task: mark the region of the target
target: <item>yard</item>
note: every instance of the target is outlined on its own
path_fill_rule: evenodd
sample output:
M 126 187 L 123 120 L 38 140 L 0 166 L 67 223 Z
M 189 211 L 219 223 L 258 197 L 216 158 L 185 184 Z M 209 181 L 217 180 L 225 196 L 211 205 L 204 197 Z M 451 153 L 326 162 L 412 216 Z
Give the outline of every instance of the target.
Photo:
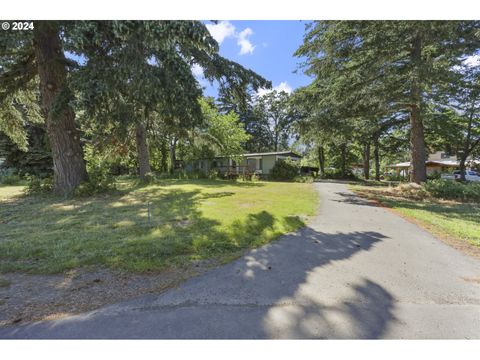
M 8 186 L 0 187 L 0 272 L 57 273 L 81 267 L 104 267 L 135 272 L 152 272 L 189 263 L 193 261 L 213 258 L 225 261 L 238 255 L 241 250 L 265 244 L 282 234 L 296 229 L 303 225 L 306 216 L 313 215 L 317 206 L 317 196 L 311 184 L 265 182 L 238 182 L 215 180 L 165 180 L 155 185 L 138 186 L 134 180 L 124 180 L 118 182 L 118 193 L 93 197 L 63 200 L 50 196 L 22 196 L 22 187 Z
M 449 201 L 434 199 L 414 199 L 399 195 L 394 192 L 391 187 L 381 186 L 369 186 L 351 185 L 351 189 L 359 195 L 375 200 L 388 207 L 403 217 L 408 219 L 416 223 L 451 245 L 458 249 L 475 256 L 480 256 L 480 204 L 476 203 L 466 203 L 455 201 Z

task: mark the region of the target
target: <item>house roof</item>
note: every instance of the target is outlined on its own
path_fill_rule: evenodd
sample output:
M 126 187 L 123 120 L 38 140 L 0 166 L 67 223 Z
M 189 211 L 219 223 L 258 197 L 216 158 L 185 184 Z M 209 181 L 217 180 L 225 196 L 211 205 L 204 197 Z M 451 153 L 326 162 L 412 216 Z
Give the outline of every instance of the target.
M 427 166 L 430 165 L 436 165 L 450 167 L 458 167 L 460 163 L 458 162 L 460 161 L 452 160 L 428 160 L 425 162 Z M 406 168 L 410 167 L 410 162 L 401 162 L 403 163 L 399 163 L 392 165 L 391 165 L 387 167 L 394 168 Z M 480 164 L 480 160 L 470 160 L 466 162 L 469 163 Z
M 302 156 L 292 151 L 280 151 L 278 152 L 274 152 L 254 153 L 249 153 L 240 155 L 238 156 L 245 157 L 254 157 L 263 156 L 274 155 L 289 156 L 298 158 L 302 158 Z M 215 156 L 214 159 L 223 159 L 228 158 L 228 156 Z M 202 159 L 198 159 L 196 160 L 209 159 L 207 158 L 200 158 Z
M 261 156 L 274 155 L 291 156 L 301 158 L 302 156 L 297 154 L 292 151 L 282 151 L 278 152 L 273 152 L 255 153 L 243 154 L 242 156 L 246 157 L 255 156 Z

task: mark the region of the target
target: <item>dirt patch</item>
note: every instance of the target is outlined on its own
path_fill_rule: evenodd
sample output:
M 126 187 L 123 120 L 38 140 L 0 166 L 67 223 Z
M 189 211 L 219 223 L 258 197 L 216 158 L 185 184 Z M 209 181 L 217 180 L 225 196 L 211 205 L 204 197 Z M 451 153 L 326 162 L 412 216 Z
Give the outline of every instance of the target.
M 15 273 L 2 274 L 2 280 L 9 285 L 0 287 L 0 326 L 23 323 L 34 321 L 55 319 L 96 309 L 105 305 L 133 298 L 150 293 L 160 293 L 177 285 L 188 278 L 198 275 L 217 265 L 216 261 L 195 261 L 190 266 L 180 269 L 170 269 L 154 274 L 134 274 L 106 269 L 94 270 L 80 269 L 59 275 L 34 275 Z

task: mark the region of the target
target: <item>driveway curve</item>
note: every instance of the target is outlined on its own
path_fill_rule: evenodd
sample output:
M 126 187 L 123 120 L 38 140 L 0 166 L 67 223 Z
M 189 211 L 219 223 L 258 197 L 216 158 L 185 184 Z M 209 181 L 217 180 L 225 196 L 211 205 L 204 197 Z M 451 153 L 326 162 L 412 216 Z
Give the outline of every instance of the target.
M 417 226 L 386 210 L 356 196 L 343 184 L 331 182 L 315 183 L 321 197 L 319 213 L 306 227 L 297 232 L 283 236 L 271 244 L 251 251 L 238 260 L 210 271 L 160 295 L 151 295 L 113 305 L 91 312 L 62 319 L 0 329 L 0 338 L 215 338 L 320 338 L 352 339 L 391 338 L 423 339 L 428 338 L 480 338 L 480 262 L 448 246 Z

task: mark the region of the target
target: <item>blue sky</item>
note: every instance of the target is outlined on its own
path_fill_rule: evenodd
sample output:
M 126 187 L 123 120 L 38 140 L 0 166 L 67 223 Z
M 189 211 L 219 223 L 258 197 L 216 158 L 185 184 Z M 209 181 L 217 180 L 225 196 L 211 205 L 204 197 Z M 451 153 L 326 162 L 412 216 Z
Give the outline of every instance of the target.
M 293 55 L 297 48 L 301 45 L 305 31 L 305 21 L 257 21 L 220 21 L 216 24 L 206 21 L 207 26 L 210 32 L 220 45 L 220 54 L 225 57 L 253 70 L 272 82 L 274 88 L 291 91 L 310 82 L 309 78 L 300 71 L 293 73 L 301 60 Z M 200 81 L 205 88 L 205 96 L 216 96 L 215 86 L 211 86 L 205 81 Z M 195 72 L 198 76 L 202 70 L 197 68 Z
M 212 35 L 220 45 L 220 54 L 224 57 L 234 61 L 256 72 L 268 80 L 272 81 L 272 86 L 276 89 L 290 92 L 301 86 L 308 85 L 312 81 L 300 71 L 294 73 L 302 59 L 292 56 L 302 43 L 307 21 L 291 20 L 284 21 L 275 20 L 223 21 L 215 23 L 208 21 L 204 22 Z M 201 68 L 195 66 L 194 73 L 204 89 L 204 95 L 217 97 L 216 83 L 212 85 L 201 76 Z M 85 60 L 67 52 L 67 57 L 81 62 Z M 260 94 L 265 91 L 260 90 Z

